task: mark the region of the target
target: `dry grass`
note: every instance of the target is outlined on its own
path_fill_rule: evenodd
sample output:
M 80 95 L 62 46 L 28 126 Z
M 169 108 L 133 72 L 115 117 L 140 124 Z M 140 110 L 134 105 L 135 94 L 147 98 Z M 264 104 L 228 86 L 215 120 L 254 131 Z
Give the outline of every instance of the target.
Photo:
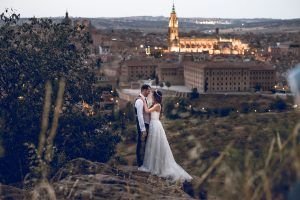
M 38 168 L 41 173 L 40 180 L 38 180 L 36 185 L 31 192 L 31 199 L 36 200 L 45 200 L 43 199 L 55 200 L 56 198 L 55 192 L 53 186 L 49 183 L 48 178 L 50 166 L 50 162 L 52 161 L 53 155 L 53 142 L 56 135 L 57 128 L 63 102 L 63 96 L 65 88 L 65 80 L 61 79 L 59 83 L 59 88 L 55 106 L 54 115 L 51 128 L 48 130 L 50 112 L 52 103 L 51 102 L 52 87 L 49 81 L 46 83 L 45 100 L 44 105 L 44 109 L 42 117 L 41 130 L 39 140 L 39 145 L 37 151 L 39 162 Z
M 175 158 L 180 165 L 193 175 L 192 189 L 195 197 L 198 198 L 200 193 L 204 191 L 208 192 L 208 197 L 218 199 L 242 199 L 249 200 L 264 199 L 269 200 L 274 199 L 279 200 L 284 199 L 287 195 L 275 189 L 282 187 L 287 181 L 290 188 L 300 175 L 300 158 L 299 137 L 300 123 L 298 123 L 299 113 L 291 111 L 283 113 L 254 113 L 245 115 L 241 114 L 222 118 L 210 118 L 208 119 L 198 118 L 179 120 L 163 120 L 169 142 Z M 55 110 L 51 128 L 49 130 L 49 118 L 51 102 L 51 96 L 52 90 L 51 85 L 47 82 L 46 89 L 45 100 L 43 117 L 41 127 L 39 146 L 37 152 L 41 162 L 40 166 L 42 175 L 41 179 L 32 191 L 31 199 L 56 199 L 55 192 L 51 184 L 48 180 L 49 163 L 52 161 L 52 149 L 60 114 L 63 98 L 65 83 L 61 81 L 57 97 Z M 125 160 L 129 165 L 135 165 L 134 158 L 135 144 L 131 142 L 126 141 L 118 146 L 118 156 Z M 126 184 L 127 196 L 130 199 L 134 199 L 130 186 Z M 179 189 L 179 184 L 168 186 L 161 180 L 162 187 L 174 187 L 174 192 Z M 71 189 L 68 196 L 71 197 L 74 189 Z M 114 161 L 110 163 L 116 166 L 119 163 Z M 124 179 L 131 179 L 131 174 L 128 178 L 124 176 Z M 286 178 L 281 176 L 287 172 Z M 72 188 L 77 187 L 75 182 Z
M 299 127 L 297 123 L 299 118 L 299 113 L 293 111 L 282 113 L 254 113 L 246 115 L 240 114 L 234 117 L 216 118 L 204 119 L 198 118 L 179 120 L 170 120 L 164 119 L 163 123 L 166 130 L 167 136 L 176 161 L 191 174 L 194 176 L 193 189 L 196 198 L 201 191 L 207 191 L 209 197 L 214 197 L 217 199 L 249 199 L 284 199 L 285 195 L 282 191 L 278 191 L 277 188 L 285 187 L 286 182 L 291 186 L 295 181 L 293 174 L 300 172 L 299 163 L 299 144 L 296 142 L 298 137 Z M 126 159 L 126 155 L 132 155 L 132 152 L 126 152 L 126 148 L 121 148 L 123 158 Z M 291 160 L 295 161 L 293 165 L 289 165 Z M 286 178 L 282 175 L 287 173 Z

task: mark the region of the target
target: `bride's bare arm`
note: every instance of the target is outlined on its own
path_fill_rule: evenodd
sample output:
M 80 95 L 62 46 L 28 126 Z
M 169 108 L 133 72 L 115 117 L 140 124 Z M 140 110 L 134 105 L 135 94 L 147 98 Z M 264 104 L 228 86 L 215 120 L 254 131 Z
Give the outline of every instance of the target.
M 144 102 L 144 108 L 146 113 L 150 113 L 155 111 L 160 112 L 160 108 L 159 104 L 155 104 L 153 107 L 149 108 L 147 106 L 147 102 L 146 104 L 145 100 L 143 100 Z

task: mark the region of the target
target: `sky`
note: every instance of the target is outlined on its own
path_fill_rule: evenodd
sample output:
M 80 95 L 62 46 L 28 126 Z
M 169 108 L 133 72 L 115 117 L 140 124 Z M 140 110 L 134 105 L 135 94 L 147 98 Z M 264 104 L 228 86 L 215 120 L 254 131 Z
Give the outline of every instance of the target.
M 0 14 L 7 8 L 12 8 L 23 17 L 53 17 L 64 16 L 67 10 L 71 17 L 116 17 L 139 16 L 169 16 L 172 8 L 173 0 L 0 0 Z M 300 0 L 174 0 L 175 2 L 176 12 L 178 17 L 198 17 L 221 18 L 268 18 L 285 19 L 300 18 Z

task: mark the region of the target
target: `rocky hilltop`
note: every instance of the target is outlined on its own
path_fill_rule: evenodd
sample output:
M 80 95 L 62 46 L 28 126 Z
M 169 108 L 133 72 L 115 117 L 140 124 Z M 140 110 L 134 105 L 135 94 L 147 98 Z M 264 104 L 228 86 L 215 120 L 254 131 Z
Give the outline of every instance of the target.
M 169 182 L 156 176 L 152 176 L 147 173 L 137 171 L 137 166 L 119 166 L 113 167 L 107 164 L 93 162 L 79 158 L 70 162 L 58 171 L 50 181 L 50 182 L 53 187 L 57 199 L 136 199 L 192 199 L 188 194 L 184 192 L 179 184 Z M 32 199 L 30 191 L 20 189 L 9 186 L 2 185 L 0 191 L 0 199 Z M 34 190 L 42 195 L 45 193 L 44 188 L 39 188 Z M 37 199 L 48 199 L 44 196 L 41 196 Z

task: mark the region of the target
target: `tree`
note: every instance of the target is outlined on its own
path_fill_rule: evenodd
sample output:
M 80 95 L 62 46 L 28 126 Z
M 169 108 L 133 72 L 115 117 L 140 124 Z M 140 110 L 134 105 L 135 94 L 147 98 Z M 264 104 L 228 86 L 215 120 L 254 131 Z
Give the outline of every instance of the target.
M 197 88 L 192 88 L 192 90 L 191 94 L 190 99 L 195 99 L 199 98 L 199 94 Z
M 260 91 L 261 89 L 261 85 L 257 83 L 254 88 L 256 92 L 257 91 Z
M 104 118 L 96 117 L 89 117 L 85 115 L 77 115 L 76 117 L 72 116 L 63 117 L 60 123 L 58 131 L 60 134 L 56 136 L 55 147 L 56 147 L 55 166 L 60 166 L 65 163 L 65 162 L 76 158 L 81 157 L 94 161 L 103 162 L 107 162 L 111 156 L 115 153 L 115 148 L 116 144 L 120 141 L 120 137 L 116 134 L 112 134 L 109 130 L 105 128 Z M 79 132 L 78 129 L 83 129 Z
M 164 116 L 168 117 L 166 118 L 174 119 L 178 117 L 176 113 L 175 115 L 173 112 L 174 108 L 174 102 L 172 100 L 168 100 L 164 102 L 164 111 L 163 109 Z
M 275 109 L 279 111 L 284 111 L 287 107 L 287 106 L 286 102 L 282 99 L 278 97 L 277 97 L 275 101 L 275 103 L 274 101 L 271 105 L 271 109 Z
M 206 78 L 205 81 L 204 92 L 207 92 L 208 90 L 208 78 Z
M 119 95 L 115 87 L 114 89 L 113 87 L 112 92 L 112 96 L 115 97 L 119 97 Z
M 250 111 L 250 107 L 249 103 L 245 102 L 242 102 L 241 105 L 241 113 L 248 113 Z
M 155 71 L 153 71 L 150 76 L 149 78 L 152 79 L 156 79 L 156 75 Z
M 43 111 L 43 102 L 45 83 L 49 80 L 53 86 L 53 94 L 56 94 L 58 89 L 58 80 L 63 77 L 66 82 L 66 87 L 64 97 L 64 103 L 62 109 L 62 119 L 61 128 L 59 134 L 64 141 L 68 139 L 66 132 L 69 128 L 67 128 L 65 122 L 68 117 L 75 121 L 80 122 L 77 116 L 73 115 L 73 108 L 76 103 L 82 100 L 88 102 L 92 102 L 93 96 L 91 91 L 95 80 L 94 74 L 85 62 L 87 58 L 91 41 L 90 34 L 78 26 L 74 27 L 69 25 L 57 23 L 53 23 L 51 19 L 39 19 L 33 18 L 21 25 L 16 25 L 15 22 L 18 18 L 16 14 L 7 15 L 7 12 L 0 16 L 4 23 L 0 28 L 0 120 L 4 121 L 3 130 L 1 126 L 1 138 L 5 153 L 0 160 L 0 181 L 5 183 L 14 182 L 19 182 L 29 170 L 27 148 L 23 145 L 26 143 L 31 143 L 37 146 L 40 129 L 40 121 Z M 82 135 L 86 128 L 77 127 L 72 130 L 74 135 Z M 107 142 L 107 145 L 100 148 L 113 152 L 113 145 Z M 100 121 L 101 126 L 91 126 L 102 130 L 107 122 Z M 72 123 L 76 126 L 81 123 Z M 101 158 L 101 152 L 97 155 Z M 54 105 L 49 108 L 55 109 Z
M 96 60 L 96 64 L 97 68 L 100 68 L 102 63 L 103 63 L 101 58 L 99 58 Z
M 159 78 L 156 74 L 155 79 L 155 81 L 156 89 L 159 84 Z
M 163 88 L 164 87 L 164 83 L 162 82 L 159 84 L 160 88 Z
M 165 84 L 167 88 L 168 86 L 168 91 L 171 86 L 171 84 L 168 80 Z

